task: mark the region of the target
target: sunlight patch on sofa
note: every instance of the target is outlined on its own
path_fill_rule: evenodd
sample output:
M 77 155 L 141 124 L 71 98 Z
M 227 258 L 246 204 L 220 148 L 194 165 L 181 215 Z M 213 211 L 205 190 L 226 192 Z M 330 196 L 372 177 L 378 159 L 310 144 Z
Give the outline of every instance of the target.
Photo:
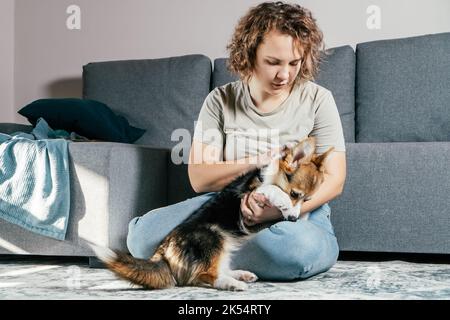
M 109 214 L 108 202 L 110 190 L 109 182 L 107 178 L 81 165 L 76 165 L 76 173 L 79 178 L 81 190 L 89 190 L 89 192 L 83 192 L 84 203 L 71 203 L 75 206 L 83 206 L 80 208 L 72 208 L 72 212 L 84 212 L 83 216 L 78 222 L 78 234 L 80 238 L 97 244 L 105 245 L 108 241 L 108 232 L 101 232 L 108 229 L 109 221 Z M 91 232 L 94 225 L 97 231 L 98 232 Z M 85 212 L 87 207 L 90 212 Z M 91 186 L 97 186 L 94 188 Z
M 30 254 L 30 252 L 28 252 L 17 246 L 9 242 L 2 238 L 0 238 L 0 247 L 1 247 L 7 250 L 12 253 L 19 254 Z

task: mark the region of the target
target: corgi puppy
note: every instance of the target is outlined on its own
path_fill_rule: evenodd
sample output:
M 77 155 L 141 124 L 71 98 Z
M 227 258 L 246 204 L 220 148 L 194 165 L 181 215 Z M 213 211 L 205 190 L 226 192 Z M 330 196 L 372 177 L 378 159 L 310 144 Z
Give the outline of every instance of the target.
M 334 148 L 321 155 L 315 155 L 315 138 L 308 138 L 291 147 L 287 146 L 283 148 L 279 156 L 268 166 L 253 170 L 238 177 L 204 204 L 183 222 L 170 232 L 160 244 L 152 257 L 147 260 L 134 258 L 127 254 L 96 246 L 92 246 L 96 254 L 114 274 L 122 278 L 148 289 L 160 289 L 178 286 L 200 286 L 226 290 L 245 290 L 248 282 L 254 282 L 258 277 L 247 270 L 230 270 L 230 261 L 232 254 L 261 229 L 276 222 L 249 227 L 244 224 L 240 209 L 241 200 L 245 194 L 258 188 L 274 202 L 273 195 L 278 198 L 280 193 L 288 199 L 289 205 L 282 201 L 279 208 L 285 219 L 295 221 L 299 216 L 301 204 L 309 199 L 324 179 L 324 161 Z

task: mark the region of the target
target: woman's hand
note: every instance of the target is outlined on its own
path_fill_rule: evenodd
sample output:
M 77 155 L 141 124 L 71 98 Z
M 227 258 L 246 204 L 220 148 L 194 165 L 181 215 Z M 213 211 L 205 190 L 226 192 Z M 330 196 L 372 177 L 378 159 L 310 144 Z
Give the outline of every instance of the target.
M 241 211 L 244 217 L 244 221 L 246 225 L 251 226 L 265 222 L 277 220 L 282 217 L 282 215 L 278 208 L 272 206 L 266 197 L 253 191 L 254 192 L 248 193 L 241 200 Z M 256 158 L 257 167 L 261 168 L 269 164 L 280 156 L 283 156 L 285 147 L 277 147 L 259 155 Z
M 241 204 L 240 208 L 243 215 L 245 224 L 251 226 L 265 222 L 277 220 L 282 217 L 281 213 L 277 208 L 272 206 L 264 196 L 253 191 L 253 192 L 246 194 L 241 200 Z

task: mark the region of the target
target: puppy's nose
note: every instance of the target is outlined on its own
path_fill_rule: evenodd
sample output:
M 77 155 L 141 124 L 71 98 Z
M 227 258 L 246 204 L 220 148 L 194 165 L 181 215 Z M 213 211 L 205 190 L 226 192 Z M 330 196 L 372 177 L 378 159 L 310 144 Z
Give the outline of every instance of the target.
M 298 217 L 297 217 L 293 215 L 289 215 L 288 218 L 288 220 L 294 222 L 298 220 Z

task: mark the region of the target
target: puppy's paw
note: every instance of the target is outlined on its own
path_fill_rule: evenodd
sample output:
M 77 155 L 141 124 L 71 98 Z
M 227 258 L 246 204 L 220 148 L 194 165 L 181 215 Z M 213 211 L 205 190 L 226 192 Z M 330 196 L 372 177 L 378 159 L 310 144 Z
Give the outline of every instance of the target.
M 289 198 L 286 193 L 285 193 L 278 187 L 274 185 L 263 185 L 256 189 L 255 193 L 263 195 L 271 204 L 278 207 L 280 205 L 286 204 L 286 196 L 289 200 Z
M 254 273 L 248 271 L 242 270 L 233 270 L 232 272 L 231 270 L 231 275 L 234 279 L 246 282 L 248 283 L 255 282 L 259 279 L 258 278 Z
M 227 290 L 234 291 L 244 291 L 248 289 L 248 285 L 244 282 L 240 281 L 237 281 L 237 282 L 230 285 Z
M 255 192 L 264 195 L 272 205 L 279 209 L 285 219 L 291 221 L 295 221 L 298 219 L 300 211 L 299 204 L 293 207 L 292 202 L 289 196 L 282 190 L 278 187 L 274 185 L 262 185 L 261 187 L 257 188 Z
M 230 276 L 219 276 L 219 277 L 214 283 L 214 287 L 217 289 L 233 291 L 243 291 L 248 289 L 248 285 L 244 282 L 243 281 L 239 281 Z

